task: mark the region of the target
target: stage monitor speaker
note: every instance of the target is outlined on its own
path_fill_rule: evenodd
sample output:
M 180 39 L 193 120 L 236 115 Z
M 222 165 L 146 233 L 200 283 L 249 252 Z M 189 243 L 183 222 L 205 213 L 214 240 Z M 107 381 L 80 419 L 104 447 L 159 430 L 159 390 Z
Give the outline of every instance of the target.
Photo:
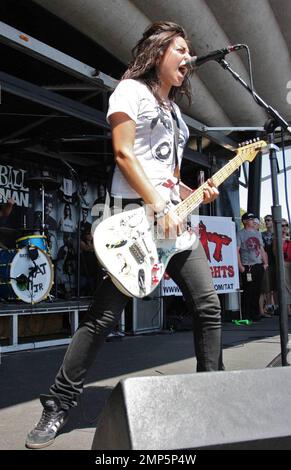
M 161 295 L 161 284 L 151 293 L 151 295 L 140 299 L 134 298 L 128 304 L 125 311 L 125 330 L 134 334 L 142 334 L 161 330 L 163 326 L 163 299 Z
M 123 449 L 144 450 L 242 449 L 291 449 L 291 370 L 287 367 L 240 371 L 218 372 L 168 376 L 131 378 L 121 381 L 114 389 L 100 417 L 92 445 L 92 450 L 119 450 Z

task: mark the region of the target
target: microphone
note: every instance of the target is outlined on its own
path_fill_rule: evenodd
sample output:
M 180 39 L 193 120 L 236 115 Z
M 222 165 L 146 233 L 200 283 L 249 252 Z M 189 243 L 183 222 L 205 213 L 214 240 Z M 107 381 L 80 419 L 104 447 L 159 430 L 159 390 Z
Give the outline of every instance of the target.
M 218 61 L 224 58 L 227 54 L 241 49 L 245 47 L 245 45 L 243 44 L 238 44 L 234 45 L 228 46 L 225 48 L 213 51 L 205 55 L 201 56 L 194 56 L 190 59 L 186 61 L 186 65 L 196 66 L 197 67 L 211 60 Z

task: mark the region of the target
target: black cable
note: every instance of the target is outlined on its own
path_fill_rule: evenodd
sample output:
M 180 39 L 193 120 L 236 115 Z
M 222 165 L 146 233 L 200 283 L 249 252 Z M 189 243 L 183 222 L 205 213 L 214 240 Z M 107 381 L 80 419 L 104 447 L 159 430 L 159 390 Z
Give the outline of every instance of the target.
M 252 93 L 253 96 L 256 101 L 256 97 L 254 95 L 255 90 L 254 87 L 253 79 L 252 64 L 251 59 L 250 50 L 248 46 L 249 45 L 243 45 L 247 52 L 248 64 L 249 74 L 250 82 L 250 86 Z

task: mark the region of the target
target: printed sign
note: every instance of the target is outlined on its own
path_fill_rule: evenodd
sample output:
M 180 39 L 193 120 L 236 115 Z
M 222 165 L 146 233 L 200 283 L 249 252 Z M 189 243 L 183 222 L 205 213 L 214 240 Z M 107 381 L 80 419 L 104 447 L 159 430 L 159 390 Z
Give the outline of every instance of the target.
M 201 243 L 205 251 L 209 264 L 211 270 L 214 287 L 217 293 L 226 293 L 235 292 L 239 287 L 239 274 L 237 258 L 237 247 L 235 226 L 230 217 L 219 217 L 199 216 L 198 228 L 197 225 L 197 214 L 191 220 L 192 229 L 199 233 Z M 166 274 L 163 281 L 163 295 L 182 295 L 181 291 L 171 278 Z

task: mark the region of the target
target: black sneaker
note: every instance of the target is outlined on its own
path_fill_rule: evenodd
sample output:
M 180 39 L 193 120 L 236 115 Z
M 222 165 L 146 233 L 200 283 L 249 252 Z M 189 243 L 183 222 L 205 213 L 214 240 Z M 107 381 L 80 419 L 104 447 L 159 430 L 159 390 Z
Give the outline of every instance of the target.
M 58 398 L 50 395 L 41 395 L 40 400 L 44 408 L 42 415 L 40 420 L 34 428 L 27 436 L 26 443 L 25 442 L 26 447 L 33 449 L 37 449 L 42 448 L 48 446 L 52 444 L 57 434 L 65 424 L 68 418 L 68 411 L 62 410 Z

